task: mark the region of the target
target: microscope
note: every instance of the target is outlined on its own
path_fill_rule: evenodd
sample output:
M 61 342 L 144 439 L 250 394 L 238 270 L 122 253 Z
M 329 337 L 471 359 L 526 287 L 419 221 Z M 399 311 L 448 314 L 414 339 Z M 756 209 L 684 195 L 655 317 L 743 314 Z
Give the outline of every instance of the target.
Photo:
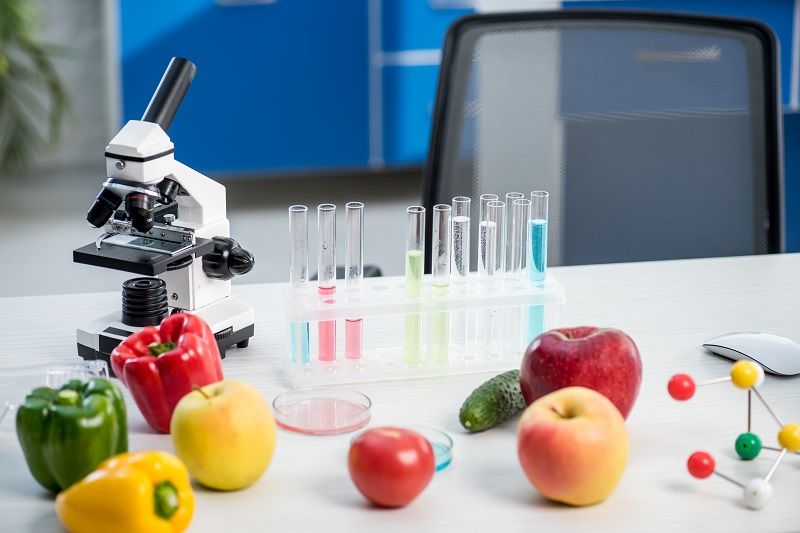
M 78 354 L 84 359 L 108 361 L 111 351 L 128 336 L 145 326 L 158 325 L 168 314 L 184 311 L 198 315 L 208 323 L 214 333 L 223 358 L 229 346 L 246 347 L 254 331 L 254 309 L 232 296 L 230 279 L 252 270 L 254 257 L 230 237 L 229 221 L 226 216 L 226 190 L 222 185 L 174 159 L 174 146 L 166 132 L 196 72 L 196 66 L 185 58 L 176 57 L 171 60 L 141 120 L 129 120 L 110 142 L 105 151 L 107 178 L 87 214 L 89 224 L 105 231 L 96 241 L 73 251 L 73 262 L 129 272 L 141 276 L 123 282 L 121 309 L 76 330 Z

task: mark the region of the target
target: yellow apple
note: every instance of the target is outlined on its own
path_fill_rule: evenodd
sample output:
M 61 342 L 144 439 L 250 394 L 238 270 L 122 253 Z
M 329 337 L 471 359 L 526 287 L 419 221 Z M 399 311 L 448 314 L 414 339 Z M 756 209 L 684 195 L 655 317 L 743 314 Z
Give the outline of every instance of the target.
M 268 404 L 256 389 L 244 382 L 232 380 L 224 380 L 195 390 L 183 397 L 175 408 L 171 423 L 171 435 L 176 454 L 185 463 L 190 474 L 201 484 L 217 490 L 236 490 L 249 486 L 259 479 L 269 465 L 274 452 L 276 437 L 276 425 Z
M 552 500 L 576 506 L 591 505 L 605 500 L 616 488 L 626 467 L 629 447 L 628 436 L 623 417 L 613 403 L 600 393 L 584 387 L 567 387 L 543 396 L 531 404 L 522 415 L 518 429 L 518 456 L 526 476 L 542 495 Z

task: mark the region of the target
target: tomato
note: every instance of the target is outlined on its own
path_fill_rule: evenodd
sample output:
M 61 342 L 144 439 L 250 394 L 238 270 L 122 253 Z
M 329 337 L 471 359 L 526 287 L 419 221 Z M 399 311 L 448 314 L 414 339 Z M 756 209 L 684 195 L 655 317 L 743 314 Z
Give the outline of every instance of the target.
M 430 482 L 435 470 L 434 452 L 429 442 L 420 434 L 412 430 L 390 427 L 370 429 L 358 437 L 351 445 L 348 456 L 348 464 L 351 477 L 358 490 L 369 500 L 376 505 L 390 508 L 403 507 L 416 498 Z

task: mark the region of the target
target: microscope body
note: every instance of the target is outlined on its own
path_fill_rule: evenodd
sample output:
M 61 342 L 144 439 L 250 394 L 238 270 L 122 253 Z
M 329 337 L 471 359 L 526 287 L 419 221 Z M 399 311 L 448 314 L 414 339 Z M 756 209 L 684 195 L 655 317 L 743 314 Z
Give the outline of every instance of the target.
M 178 184 L 183 190 L 174 197 L 177 204 L 177 217 L 170 225 L 190 229 L 199 238 L 230 237 L 230 227 L 226 212 L 226 192 L 224 186 L 174 159 L 174 146 L 169 137 L 157 124 L 132 119 L 114 137 L 106 149 L 106 171 L 108 177 L 149 186 L 159 185 L 166 178 Z M 195 311 L 229 296 L 231 292 L 231 281 L 209 278 L 203 271 L 203 261 L 194 261 L 186 268 L 168 271 L 158 276 L 167 283 L 170 296 L 170 307 L 191 311 Z M 122 160 L 118 156 L 125 156 L 142 161 Z
M 252 307 L 231 296 L 231 278 L 252 270 L 255 258 L 230 237 L 230 227 L 226 212 L 225 186 L 174 159 L 174 146 L 166 131 L 194 74 L 194 64 L 176 57 L 170 64 L 142 120 L 130 120 L 111 140 L 105 151 L 107 179 L 87 215 L 90 225 L 106 229 L 96 242 L 75 250 L 72 257 L 75 262 L 130 272 L 148 277 L 130 279 L 123 284 L 122 308 L 77 329 L 78 353 L 85 359 L 108 359 L 113 348 L 132 333 L 145 326 L 158 324 L 168 314 L 184 311 L 199 315 L 208 323 L 214 333 L 223 356 L 229 346 L 246 347 L 254 331 L 254 313 Z

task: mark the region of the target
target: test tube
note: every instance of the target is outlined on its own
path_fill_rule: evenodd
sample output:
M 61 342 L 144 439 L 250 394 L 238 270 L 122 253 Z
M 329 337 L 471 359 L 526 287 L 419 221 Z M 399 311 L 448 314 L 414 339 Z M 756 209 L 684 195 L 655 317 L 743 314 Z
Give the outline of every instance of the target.
M 496 253 L 500 219 L 505 206 L 504 202 L 493 200 L 488 202 L 482 218 L 479 224 L 479 259 L 478 270 L 480 277 L 485 279 L 494 277 L 496 270 Z
M 345 258 L 346 286 L 349 295 L 352 289 L 359 289 L 363 276 L 363 230 L 364 204 L 360 202 L 348 202 L 346 206 L 346 245 Z M 357 317 L 345 318 L 345 359 L 362 359 L 363 318 Z
M 506 287 L 512 290 L 521 290 L 520 284 L 525 256 L 528 221 L 530 210 L 530 200 L 523 198 L 513 198 L 510 208 L 510 224 L 507 243 L 509 251 L 506 266 Z M 521 350 L 525 341 L 526 329 L 525 325 L 527 309 L 523 308 L 511 308 L 506 310 L 503 322 L 503 331 L 502 335 L 506 344 L 505 349 L 513 351 Z
M 468 289 L 467 283 L 470 267 L 470 212 L 471 198 L 464 196 L 456 196 L 452 200 L 451 239 L 452 252 L 451 277 L 453 284 L 453 289 L 456 294 L 464 294 Z M 451 331 L 452 342 L 456 351 L 463 357 L 467 358 L 468 324 L 469 315 L 465 309 L 452 312 Z
M 496 251 L 498 238 L 505 208 L 505 203 L 497 200 L 488 201 L 484 214 L 484 218 L 479 225 L 479 267 L 480 287 L 481 293 L 490 294 L 495 292 L 496 288 L 494 282 L 497 271 L 496 267 L 497 257 Z M 499 328 L 496 309 L 488 309 L 480 314 L 478 321 L 477 334 L 477 340 L 482 346 L 482 352 L 486 355 L 490 355 L 495 352 L 493 344 Z
M 505 262 L 504 269 L 509 278 L 515 278 L 519 276 L 522 265 L 522 250 L 525 240 L 525 231 L 527 227 L 527 218 L 522 211 L 523 207 L 514 205 L 514 201 L 525 198 L 525 195 L 520 192 L 511 192 L 506 195 L 506 204 L 510 212 L 508 219 L 508 227 L 506 233 L 506 243 L 507 253 L 503 254 L 505 257 Z
M 422 297 L 424 268 L 424 260 L 425 208 L 420 206 L 412 206 L 407 209 L 406 242 L 405 287 L 405 297 L 410 298 L 418 298 Z M 408 314 L 405 318 L 405 363 L 410 364 L 421 364 L 422 356 L 421 344 L 422 336 L 421 314 Z
M 471 198 L 463 196 L 457 196 L 452 199 L 452 274 L 454 281 L 458 283 L 465 282 L 469 272 L 470 260 L 470 210 Z
M 505 240 L 505 222 L 504 217 L 497 229 L 497 238 L 496 255 L 495 268 L 498 272 L 503 270 L 503 260 L 505 252 L 504 244 Z M 486 214 L 487 206 L 490 201 L 499 201 L 498 195 L 489 193 L 480 195 L 480 221 L 486 220 Z
M 303 205 L 294 205 L 289 208 L 290 245 L 289 258 L 290 262 L 289 275 L 290 289 L 299 291 L 306 288 L 308 279 L 308 231 L 307 216 L 308 208 Z M 309 322 L 295 322 L 290 325 L 290 355 L 292 363 L 300 362 L 309 363 Z
M 505 248 L 502 252 L 502 270 L 505 272 L 512 272 L 510 257 L 512 252 L 512 240 L 513 229 L 512 225 L 513 211 L 513 206 L 514 200 L 525 198 L 525 195 L 520 192 L 511 192 L 506 194 L 506 208 L 508 212 L 506 224 L 504 226 L 503 244 Z
M 449 294 L 451 253 L 450 246 L 450 226 L 452 207 L 446 204 L 438 204 L 433 207 L 432 248 L 432 273 L 433 283 L 432 290 L 434 298 L 446 298 Z M 449 314 L 445 312 L 438 312 L 431 315 L 430 340 L 430 353 L 435 362 L 446 362 L 449 358 Z
M 531 214 L 529 222 L 530 247 L 529 250 L 529 269 L 530 280 L 535 283 L 542 282 L 546 279 L 547 261 L 548 210 L 549 197 L 549 193 L 545 191 L 533 191 L 531 194 Z
M 548 206 L 549 200 L 549 193 L 545 191 L 532 191 L 531 196 L 531 213 L 528 225 L 527 237 L 530 243 L 528 249 L 528 263 L 527 268 L 530 282 L 537 286 L 543 286 L 546 279 L 547 261 Z M 544 313 L 545 309 L 542 305 L 529 307 L 528 311 L 527 332 L 527 341 L 530 342 L 544 331 L 545 321 Z
M 331 296 L 323 302 L 333 304 L 336 290 L 336 261 L 335 246 L 336 224 L 336 206 L 332 204 L 319 204 L 318 209 L 318 293 L 322 296 Z M 323 361 L 334 361 L 336 357 L 336 322 L 332 320 L 318 322 L 318 360 Z
M 480 261 L 478 264 L 478 272 L 484 280 L 493 278 L 498 269 L 497 266 L 497 243 L 500 232 L 500 225 L 503 219 L 503 213 L 505 212 L 506 204 L 498 200 L 492 200 L 488 202 L 483 220 L 480 223 L 479 230 L 478 254 Z

